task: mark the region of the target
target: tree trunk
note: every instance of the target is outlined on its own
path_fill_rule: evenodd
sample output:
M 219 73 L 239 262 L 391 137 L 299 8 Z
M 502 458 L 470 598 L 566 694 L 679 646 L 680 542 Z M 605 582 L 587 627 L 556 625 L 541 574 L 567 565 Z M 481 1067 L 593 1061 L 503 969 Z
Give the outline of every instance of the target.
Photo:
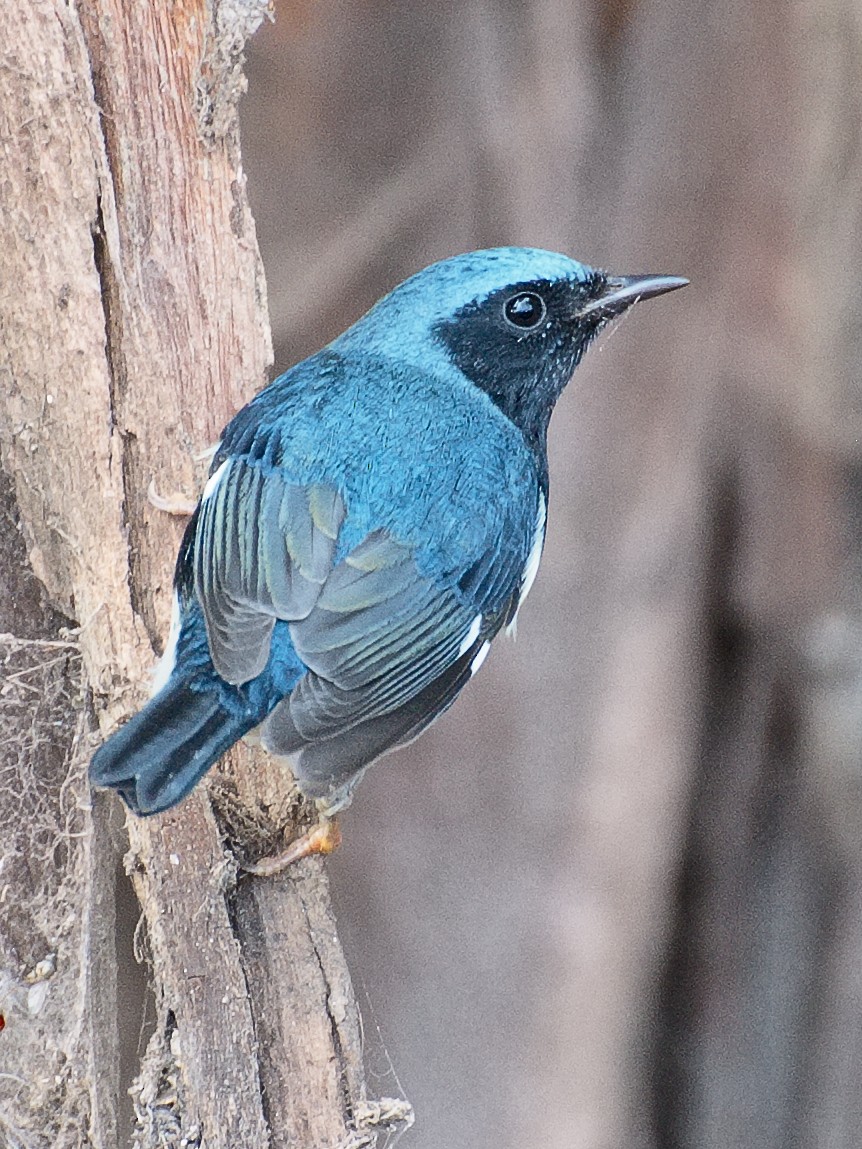
M 247 749 L 233 751 L 213 782 L 173 811 L 147 821 L 129 818 L 127 839 L 114 797 L 88 795 L 86 775 L 94 713 L 104 734 L 141 702 L 167 627 L 173 559 L 183 526 L 148 503 L 147 488 L 191 493 L 204 472 L 200 456 L 230 416 L 263 384 L 271 356 L 265 287 L 241 164 L 236 121 L 245 40 L 267 14 L 262 0 L 233 4 L 155 0 L 91 0 L 77 8 L 56 0 L 38 1 L 1 12 L 0 137 L 4 142 L 0 303 L 3 343 L 0 559 L 9 579 L 0 600 L 5 681 L 0 697 L 3 855 L 0 864 L 0 1141 L 39 1147 L 129 1144 L 120 1097 L 131 1084 L 137 1146 L 197 1145 L 209 1148 L 371 1145 L 381 1110 L 366 1103 L 358 1019 L 319 861 L 306 861 L 280 880 L 238 877 L 234 856 L 264 851 L 304 812 L 290 780 Z M 119 848 L 143 910 L 133 943 L 148 956 L 155 1014 L 139 1064 L 129 1064 L 128 1041 L 137 1041 L 144 1011 L 120 993 L 115 905 L 126 900 Z

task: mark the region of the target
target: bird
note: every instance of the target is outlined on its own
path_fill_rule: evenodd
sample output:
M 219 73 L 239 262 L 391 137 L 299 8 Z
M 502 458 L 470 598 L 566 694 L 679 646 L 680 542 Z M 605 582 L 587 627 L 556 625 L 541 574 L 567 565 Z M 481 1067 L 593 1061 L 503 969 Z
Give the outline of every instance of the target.
M 176 561 L 171 629 L 149 701 L 95 752 L 88 772 L 93 786 L 115 788 L 136 816 L 154 815 L 179 803 L 232 745 L 254 730 L 268 753 L 288 760 L 300 790 L 320 811 L 319 831 L 273 864 L 272 872 L 305 853 L 328 852 L 338 840 L 335 815 L 348 805 L 367 767 L 384 754 L 413 740 L 447 709 L 482 665 L 496 636 L 512 629 L 535 579 L 545 540 L 549 487 L 547 432 L 554 405 L 598 333 L 638 302 L 685 286 L 689 280 L 669 275 L 615 276 L 558 253 L 533 248 L 502 247 L 460 254 L 430 265 L 393 289 L 335 340 L 264 387 L 225 427 L 199 500 L 185 531 Z

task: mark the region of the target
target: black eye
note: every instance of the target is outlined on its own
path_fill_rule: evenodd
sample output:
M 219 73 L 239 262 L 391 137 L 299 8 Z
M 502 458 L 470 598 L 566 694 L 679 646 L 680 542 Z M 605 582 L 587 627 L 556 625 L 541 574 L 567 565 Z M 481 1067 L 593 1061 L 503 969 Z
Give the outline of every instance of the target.
M 510 297 L 505 303 L 503 309 L 506 320 L 514 326 L 522 330 L 534 329 L 541 324 L 545 317 L 547 312 L 546 306 L 541 296 L 532 292 L 520 292 Z

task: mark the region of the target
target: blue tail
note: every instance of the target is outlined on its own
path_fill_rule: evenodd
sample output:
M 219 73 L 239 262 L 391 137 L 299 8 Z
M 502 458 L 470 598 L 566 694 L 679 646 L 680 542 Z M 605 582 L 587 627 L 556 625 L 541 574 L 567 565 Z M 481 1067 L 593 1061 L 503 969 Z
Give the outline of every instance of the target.
M 200 779 L 226 750 L 263 719 L 264 715 L 245 709 L 240 713 L 232 712 L 223 706 L 216 691 L 193 690 L 182 678 L 171 678 L 160 692 L 98 750 L 91 761 L 89 775 L 94 786 L 115 788 L 136 815 L 152 815 L 173 806 L 186 796 Z

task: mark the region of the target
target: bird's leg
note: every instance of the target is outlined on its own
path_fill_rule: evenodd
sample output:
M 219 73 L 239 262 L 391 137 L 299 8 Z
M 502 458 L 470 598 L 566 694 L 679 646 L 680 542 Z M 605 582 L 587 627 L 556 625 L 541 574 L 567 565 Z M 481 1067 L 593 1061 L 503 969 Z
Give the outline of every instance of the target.
M 335 816 L 322 815 L 319 823 L 293 841 L 280 853 L 266 857 L 243 867 L 246 872 L 259 876 L 271 876 L 279 873 L 300 859 L 316 855 L 328 855 L 338 848 L 342 839 L 341 831 Z

